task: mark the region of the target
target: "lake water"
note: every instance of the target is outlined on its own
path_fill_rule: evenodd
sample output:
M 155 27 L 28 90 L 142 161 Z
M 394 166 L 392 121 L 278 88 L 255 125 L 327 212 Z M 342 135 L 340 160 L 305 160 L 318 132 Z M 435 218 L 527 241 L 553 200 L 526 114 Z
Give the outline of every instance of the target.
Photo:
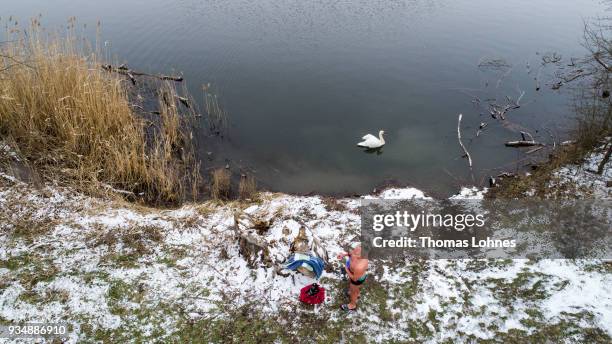
M 223 138 L 206 138 L 205 130 L 198 132 L 199 152 L 206 166 L 230 164 L 233 171 L 246 170 L 254 173 L 261 187 L 287 192 L 336 194 L 364 193 L 385 182 L 412 185 L 434 194 L 447 195 L 470 180 L 466 161 L 457 142 L 457 115 L 463 113 L 463 134 L 473 159 L 477 183 L 497 170 L 516 170 L 514 161 L 522 157 L 515 149 L 503 147 L 504 141 L 518 139 L 518 133 L 493 120 L 486 110 L 474 105 L 472 96 L 503 102 L 507 95 L 516 100 L 523 89 L 522 107 L 508 114 L 509 122 L 525 127 L 542 140 L 551 139 L 548 130 L 561 137 L 571 118 L 571 98 L 563 91 L 552 91 L 549 85 L 555 66 L 545 66 L 540 73 L 541 91 L 536 91 L 534 77 L 545 53 L 556 52 L 564 58 L 562 65 L 584 53 L 581 45 L 583 20 L 604 14 L 604 5 L 595 0 L 524 0 L 508 1 L 480 0 L 428 1 L 422 0 L 298 1 L 276 0 L 249 1 L 241 0 L 114 0 L 96 1 L 74 0 L 4 0 L 0 14 L 4 26 L 9 15 L 22 22 L 41 13 L 44 26 L 57 27 L 66 23 L 69 16 L 74 16 L 91 31 L 99 19 L 102 24 L 102 36 L 111 52 L 134 69 L 163 73 L 182 72 L 194 97 L 202 99 L 202 84 L 211 83 L 229 116 L 229 128 Z M 375 133 L 385 129 L 387 144 L 379 154 L 368 154 L 354 146 L 365 133 Z M 495 58 L 505 60 L 513 69 L 478 68 L 479 62 Z M 480 122 L 489 122 L 485 132 L 471 141 Z

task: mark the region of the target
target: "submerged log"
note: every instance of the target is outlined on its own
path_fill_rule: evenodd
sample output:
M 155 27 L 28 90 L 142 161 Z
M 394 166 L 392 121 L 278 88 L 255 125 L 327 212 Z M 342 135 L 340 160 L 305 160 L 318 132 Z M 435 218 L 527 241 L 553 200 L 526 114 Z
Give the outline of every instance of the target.
M 518 141 L 510 141 L 505 143 L 505 146 L 510 147 L 525 147 L 540 146 L 544 146 L 545 144 L 543 143 L 531 140 L 520 140 Z

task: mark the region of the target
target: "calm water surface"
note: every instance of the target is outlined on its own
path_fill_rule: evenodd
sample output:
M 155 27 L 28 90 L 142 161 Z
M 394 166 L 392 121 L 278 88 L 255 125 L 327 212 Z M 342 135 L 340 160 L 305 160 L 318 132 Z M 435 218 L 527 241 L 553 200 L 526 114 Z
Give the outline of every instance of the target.
M 548 66 L 541 71 L 542 89 L 536 93 L 534 77 L 544 53 L 557 52 L 565 59 L 583 54 L 581 44 L 583 20 L 605 13 L 600 1 L 545 0 L 537 1 L 459 0 L 449 1 L 423 0 L 297 1 L 275 0 L 252 1 L 176 0 L 20 0 L 4 0 L 0 12 L 3 27 L 9 15 L 23 22 L 41 13 L 44 26 L 60 27 L 73 15 L 92 32 L 98 19 L 102 22 L 102 35 L 111 53 L 135 69 L 164 73 L 183 72 L 193 95 L 202 99 L 202 85 L 211 82 L 229 115 L 230 126 L 224 138 L 208 139 L 204 130 L 197 133 L 202 158 L 208 166 L 229 162 L 235 172 L 241 169 L 255 172 L 260 185 L 273 190 L 302 193 L 364 193 L 386 181 L 409 184 L 436 194 L 448 194 L 470 178 L 456 138 L 457 114 L 464 113 L 463 131 L 474 161 L 477 179 L 492 173 L 488 170 L 505 165 L 506 170 L 516 169 L 517 150 L 502 147 L 504 141 L 517 138 L 517 132 L 505 128 L 472 103 L 472 95 L 503 100 L 506 95 L 517 98 L 520 90 L 525 90 L 521 108 L 508 115 L 512 122 L 530 129 L 544 140 L 549 137 L 543 126 L 561 136 L 571 118 L 570 96 L 546 86 L 555 69 Z M 366 154 L 354 145 L 365 133 L 375 133 L 384 128 L 388 141 L 381 154 Z M 502 72 L 477 67 L 482 58 L 503 58 L 514 67 L 498 84 Z M 490 122 L 486 132 L 471 142 L 480 121 Z M 214 161 L 208 161 L 208 151 L 213 151 Z M 527 74 L 528 62 L 533 72 Z

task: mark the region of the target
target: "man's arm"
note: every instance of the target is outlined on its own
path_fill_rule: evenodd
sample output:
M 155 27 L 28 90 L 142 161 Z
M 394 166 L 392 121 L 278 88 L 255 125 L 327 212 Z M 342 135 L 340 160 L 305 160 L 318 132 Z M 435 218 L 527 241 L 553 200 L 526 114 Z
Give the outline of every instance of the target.
M 344 268 L 348 277 L 351 279 L 353 279 L 354 275 L 354 273 L 352 273 L 345 265 Z

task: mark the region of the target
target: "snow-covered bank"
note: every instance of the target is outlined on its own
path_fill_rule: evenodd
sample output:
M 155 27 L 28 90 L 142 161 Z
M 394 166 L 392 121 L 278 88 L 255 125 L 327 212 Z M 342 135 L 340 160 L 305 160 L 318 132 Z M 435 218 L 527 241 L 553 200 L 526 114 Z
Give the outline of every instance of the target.
M 392 340 L 425 342 L 494 340 L 499 341 L 609 341 L 612 334 L 612 265 L 607 261 L 527 260 L 477 260 L 373 261 L 357 314 L 346 315 L 338 306 L 346 301 L 343 292 L 346 283 L 337 271 L 333 257 L 358 237 L 360 227 L 359 208 L 360 200 L 356 198 L 336 199 L 264 193 L 254 202 L 205 203 L 187 205 L 175 210 L 160 210 L 83 196 L 68 189 L 48 186 L 38 190 L 4 174 L 0 176 L 0 324 L 20 322 L 67 322 L 74 325 L 68 342 L 180 341 L 186 338 L 196 342 L 294 341 L 298 338 L 309 338 L 313 341 L 344 342 L 369 339 L 381 342 Z M 313 281 L 307 277 L 294 273 L 284 276 L 260 260 L 251 261 L 241 254 L 235 223 L 266 222 L 265 231 L 261 236 L 268 250 L 265 258 L 273 264 L 287 257 L 291 243 L 303 225 L 313 240 L 314 236 L 331 258 L 330 270 L 324 273 L 320 283 L 327 289 L 326 303 L 315 308 L 305 307 L 296 299 L 301 287 Z M 387 190 L 364 198 L 424 198 L 426 194 L 413 188 Z M 483 191 L 465 187 L 454 198 L 482 199 Z M 596 182 L 583 184 L 601 189 L 602 183 Z
M 508 178 L 498 178 L 502 181 L 500 187 L 492 189 L 494 197 L 510 198 L 521 197 L 537 197 L 541 199 L 557 199 L 561 198 L 578 199 L 612 199 L 612 159 L 607 160 L 603 168 L 602 173 L 598 173 L 599 166 L 605 159 L 609 144 L 602 144 L 586 154 L 580 151 L 576 152 L 573 147 L 560 148 L 556 155 L 552 156 L 551 161 L 538 166 L 533 173 L 527 173 L 523 176 L 512 176 Z M 577 159 L 576 154 L 585 155 L 576 163 L 567 162 Z M 609 137 L 603 141 L 610 142 Z M 552 166 L 561 166 L 555 168 Z
M 554 172 L 553 180 L 547 187 L 560 190 L 563 196 L 605 198 L 612 198 L 612 160 L 608 161 L 601 174 L 597 173 L 599 165 L 604 158 L 606 151 L 606 145 L 602 145 L 585 158 L 583 163 L 579 165 L 568 165 L 561 168 Z

